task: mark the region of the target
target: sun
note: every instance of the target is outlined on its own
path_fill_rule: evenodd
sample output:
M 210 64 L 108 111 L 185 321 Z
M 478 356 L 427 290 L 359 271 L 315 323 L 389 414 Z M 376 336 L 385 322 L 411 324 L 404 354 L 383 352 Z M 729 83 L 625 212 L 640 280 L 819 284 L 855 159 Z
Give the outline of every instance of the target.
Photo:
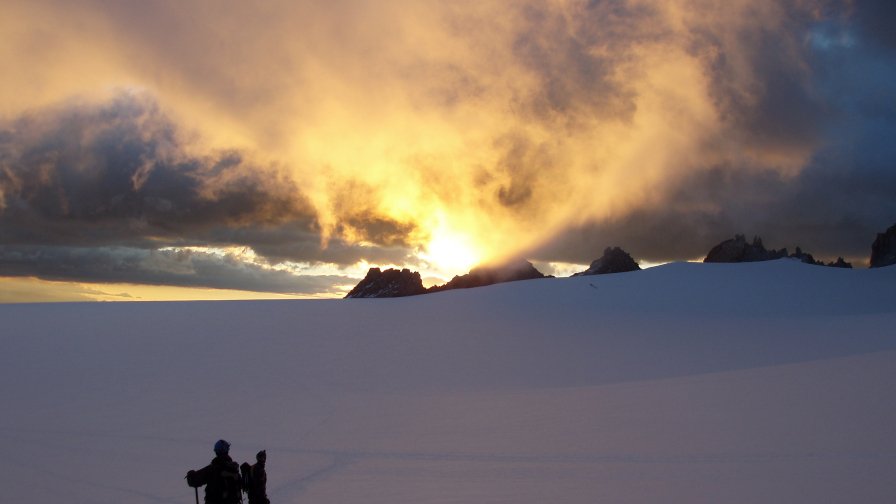
M 451 275 L 462 274 L 466 273 L 480 261 L 480 255 L 476 247 L 466 235 L 453 233 L 443 228 L 436 231 L 425 248 L 425 252 L 421 255 L 431 266 L 444 273 Z

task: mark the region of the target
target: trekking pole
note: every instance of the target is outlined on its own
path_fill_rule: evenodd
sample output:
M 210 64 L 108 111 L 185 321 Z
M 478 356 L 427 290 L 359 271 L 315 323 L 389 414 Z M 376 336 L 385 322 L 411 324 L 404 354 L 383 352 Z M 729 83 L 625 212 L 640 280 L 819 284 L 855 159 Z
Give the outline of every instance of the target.
M 196 504 L 199 504 L 198 487 L 194 487 L 195 494 L 196 500 Z

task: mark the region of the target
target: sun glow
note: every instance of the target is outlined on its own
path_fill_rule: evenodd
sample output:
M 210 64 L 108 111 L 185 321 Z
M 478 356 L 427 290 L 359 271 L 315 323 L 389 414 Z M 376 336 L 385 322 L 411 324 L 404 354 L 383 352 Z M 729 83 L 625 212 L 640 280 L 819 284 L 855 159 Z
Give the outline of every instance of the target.
M 466 273 L 481 260 L 480 253 L 468 236 L 450 231 L 443 227 L 433 233 L 431 239 L 425 248 L 425 252 L 421 255 L 432 267 L 440 272 L 450 275 L 462 274 Z

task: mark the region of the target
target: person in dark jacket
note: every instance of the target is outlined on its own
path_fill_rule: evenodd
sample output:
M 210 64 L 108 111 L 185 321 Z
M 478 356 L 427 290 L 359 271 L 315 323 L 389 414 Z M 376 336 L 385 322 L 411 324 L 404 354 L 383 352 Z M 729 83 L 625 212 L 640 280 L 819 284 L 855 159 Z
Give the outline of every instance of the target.
M 215 457 L 209 465 L 197 471 L 189 471 L 186 477 L 188 485 L 192 487 L 199 487 L 205 485 L 205 504 L 237 504 L 241 502 L 239 465 L 231 459 L 229 455 L 230 444 L 224 440 L 218 440 L 214 446 Z
M 257 463 L 250 467 L 250 479 L 251 484 L 247 491 L 249 504 L 271 504 L 266 494 L 266 480 L 267 480 L 265 467 L 266 461 L 266 450 L 261 450 L 256 456 Z

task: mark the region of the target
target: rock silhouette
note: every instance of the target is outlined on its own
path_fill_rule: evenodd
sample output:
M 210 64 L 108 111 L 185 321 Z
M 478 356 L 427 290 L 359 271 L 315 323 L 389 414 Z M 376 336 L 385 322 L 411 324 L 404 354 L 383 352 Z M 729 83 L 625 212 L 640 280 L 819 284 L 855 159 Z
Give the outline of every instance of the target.
M 703 262 L 708 263 L 727 263 L 752 262 L 772 260 L 787 257 L 787 250 L 785 249 L 768 251 L 764 246 L 760 237 L 754 237 L 752 244 L 747 242 L 745 236 L 741 234 L 737 234 L 734 239 L 725 240 L 714 247 L 710 250 Z
M 522 280 L 545 278 L 547 277 L 536 269 L 528 260 L 515 260 L 498 266 L 487 266 L 474 268 L 467 274 L 455 277 L 445 285 L 431 287 L 428 291 L 433 292 L 456 289 L 479 287 L 500 283 Z
M 457 289 L 472 288 L 507 282 L 549 277 L 541 273 L 528 260 L 519 259 L 495 266 L 484 266 L 475 268 L 465 275 L 458 275 L 445 284 L 428 288 L 423 286 L 420 274 L 409 270 L 370 268 L 367 274 L 345 297 L 350 298 L 382 298 L 411 296 Z M 744 234 L 736 234 L 734 238 L 726 240 L 713 247 L 702 261 L 708 263 L 732 263 L 765 261 L 786 258 L 796 259 L 808 264 L 842 268 L 852 268 L 851 264 L 839 256 L 836 261 L 824 263 L 798 247 L 793 254 L 789 254 L 787 249 L 766 249 L 759 235 L 748 243 Z M 593 261 L 587 270 L 571 275 L 576 276 L 596 275 L 641 270 L 640 266 L 629 254 L 619 247 L 607 247 L 600 258 Z M 878 234 L 872 246 L 871 267 L 878 267 L 896 264 L 896 224 L 883 233 Z
M 845 261 L 839 256 L 836 262 L 825 263 L 816 259 L 809 253 L 804 252 L 798 246 L 793 254 L 789 254 L 787 248 L 767 250 L 764 246 L 761 238 L 756 236 L 751 243 L 747 243 L 745 236 L 741 234 L 736 234 L 734 239 L 725 240 L 714 247 L 710 250 L 703 262 L 708 263 L 732 263 L 765 261 L 786 258 L 798 259 L 802 262 L 815 265 L 848 268 L 852 268 L 851 264 Z
M 379 268 L 370 268 L 367 274 L 345 297 L 350 298 L 384 298 L 412 296 L 428 292 L 423 286 L 420 274 L 406 269 L 399 270 L 390 268 L 382 272 Z
M 467 274 L 456 276 L 450 281 L 444 285 L 431 287 L 427 289 L 423 287 L 420 274 L 406 269 L 399 270 L 393 269 L 382 271 L 378 268 L 371 268 L 366 275 L 345 297 L 350 298 L 385 298 L 410 296 L 448 290 L 478 287 L 513 281 L 542 278 L 547 278 L 529 262 L 524 260 L 517 260 L 497 266 L 476 267 Z
M 896 223 L 883 233 L 879 233 L 872 245 L 872 250 L 870 260 L 870 267 L 874 268 L 888 266 L 896 263 Z
M 640 270 L 640 266 L 629 254 L 619 247 L 609 247 L 604 250 L 603 254 L 600 258 L 593 261 L 587 270 L 571 275 L 574 276 L 583 276 L 625 272 Z

